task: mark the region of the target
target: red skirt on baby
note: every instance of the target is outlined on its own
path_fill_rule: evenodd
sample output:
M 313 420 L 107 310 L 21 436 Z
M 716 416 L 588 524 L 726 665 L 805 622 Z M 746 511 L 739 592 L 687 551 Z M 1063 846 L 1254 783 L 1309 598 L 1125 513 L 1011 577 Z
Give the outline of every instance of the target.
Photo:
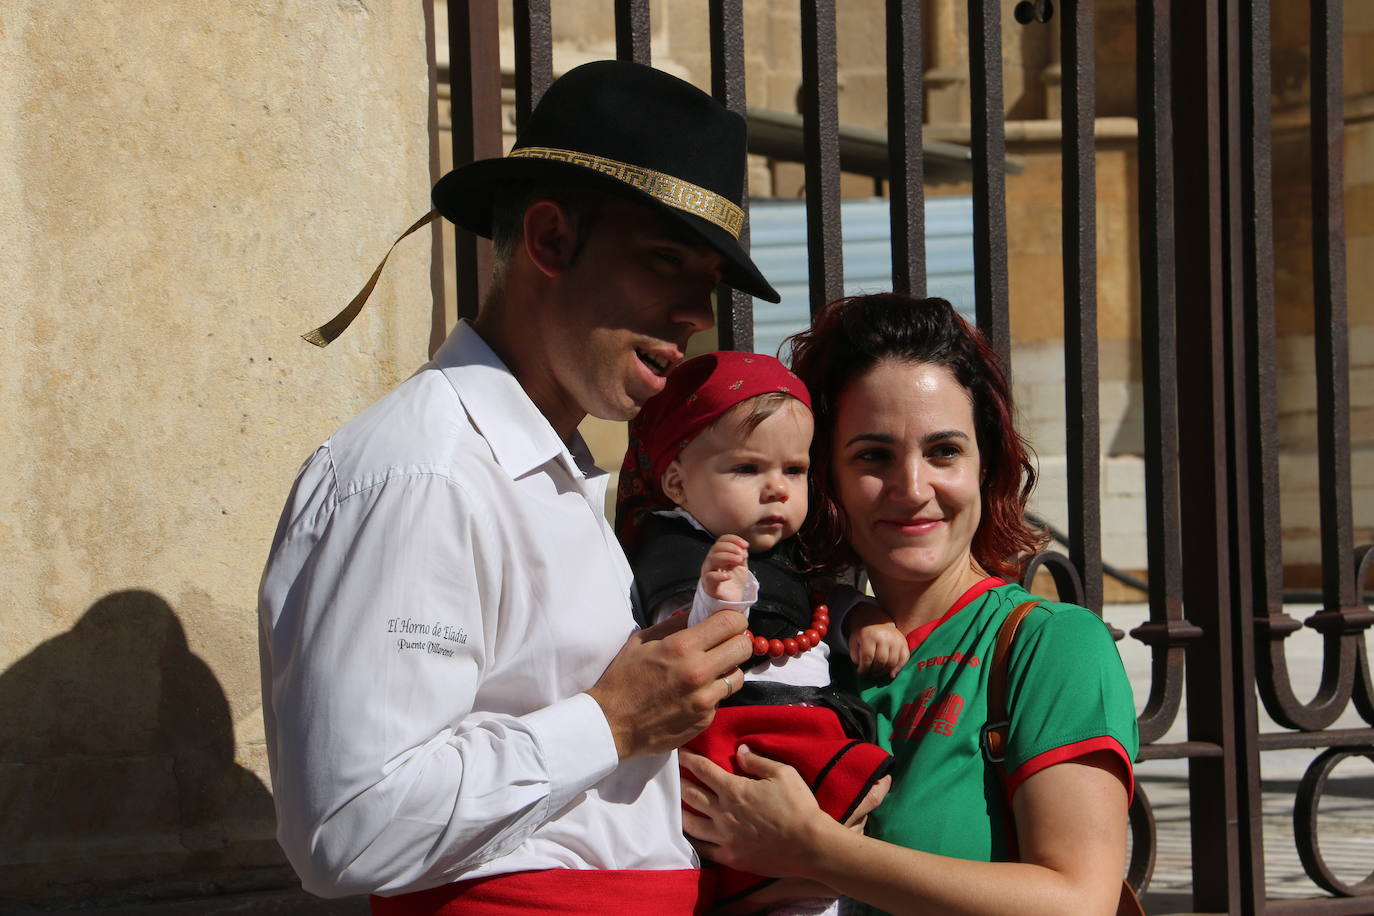
M 891 755 L 877 745 L 848 737 L 835 711 L 821 706 L 761 705 L 757 706 L 723 706 L 717 710 L 712 724 L 685 747 L 708 758 L 732 774 L 740 775 L 735 752 L 742 743 L 748 746 L 751 752 L 792 765 L 806 781 L 822 810 L 837 820 L 843 821 L 853 813 L 874 783 L 887 773 L 892 763 Z M 745 896 L 775 880 L 716 864 L 716 903 L 726 903 Z M 693 779 L 684 771 L 684 778 Z

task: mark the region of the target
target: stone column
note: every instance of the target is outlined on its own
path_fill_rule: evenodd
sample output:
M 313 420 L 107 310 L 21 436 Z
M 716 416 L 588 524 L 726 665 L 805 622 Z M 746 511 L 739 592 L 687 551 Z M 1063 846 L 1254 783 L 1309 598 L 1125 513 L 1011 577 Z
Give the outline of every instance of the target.
M 956 0 L 935 0 L 927 5 L 927 32 L 931 37 L 929 45 L 930 67 L 923 76 L 926 93 L 926 118 L 929 123 L 966 123 L 970 117 L 968 42 L 968 28 L 967 13 Z
M 1058 19 L 1051 21 L 1049 30 L 1050 40 L 1050 62 L 1042 71 L 1041 78 L 1044 89 L 1045 117 L 1049 120 L 1059 120 L 1062 116 L 1062 107 L 1060 90 L 1062 79 L 1061 54 L 1061 40 Z

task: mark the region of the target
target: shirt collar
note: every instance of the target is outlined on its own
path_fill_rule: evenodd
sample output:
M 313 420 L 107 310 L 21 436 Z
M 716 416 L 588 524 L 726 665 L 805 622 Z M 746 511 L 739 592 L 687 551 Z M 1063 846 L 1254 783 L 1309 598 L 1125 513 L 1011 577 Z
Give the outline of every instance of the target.
M 672 509 L 656 511 L 653 515 L 668 518 L 681 518 L 688 522 L 693 528 L 709 535 L 710 533 L 692 514 L 680 507 L 676 507 Z
M 940 626 L 952 618 L 984 593 L 1007 584 L 1004 580 L 989 575 L 965 591 L 941 617 L 918 626 L 907 634 L 908 649 L 914 651 Z
M 504 363 L 468 322 L 462 320 L 434 355 L 433 363 L 449 380 L 472 421 L 491 448 L 496 462 L 515 479 L 552 459 L 561 459 L 570 472 L 589 477 L 603 473 L 594 465 L 590 451 L 576 430 L 569 445 L 565 445 Z

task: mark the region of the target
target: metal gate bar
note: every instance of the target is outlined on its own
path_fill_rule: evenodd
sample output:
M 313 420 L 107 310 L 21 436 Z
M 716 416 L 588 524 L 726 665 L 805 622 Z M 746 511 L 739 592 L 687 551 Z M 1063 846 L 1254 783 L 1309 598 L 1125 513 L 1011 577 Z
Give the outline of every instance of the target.
M 810 311 L 813 316 L 828 302 L 843 295 L 843 281 L 838 124 L 838 102 L 835 0 L 800 0 L 802 76 L 801 96 L 804 127 L 804 157 L 808 251 Z
M 1241 913 L 1235 781 L 1234 690 L 1231 661 L 1231 549 L 1228 519 L 1224 333 L 1222 307 L 1222 269 L 1220 33 L 1219 11 L 1213 2 L 1186 3 L 1171 8 L 1172 84 L 1189 88 L 1173 95 L 1176 259 L 1178 295 L 1189 307 L 1177 312 L 1178 386 L 1190 394 L 1179 402 L 1179 437 L 1190 444 L 1179 456 L 1181 497 L 1191 516 L 1182 530 L 1183 593 L 1189 617 L 1203 632 L 1190 649 L 1186 669 L 1188 739 L 1219 747 L 1219 756 L 1189 756 L 1189 794 L 1194 908 L 1201 910 Z
M 909 0 L 886 0 L 887 117 L 892 273 L 894 290 L 923 298 L 926 294 L 926 267 L 924 226 L 923 81 L 924 54 L 920 4 Z
M 502 155 L 499 46 L 498 42 L 499 20 L 496 0 L 450 0 L 448 7 L 449 24 L 448 35 L 453 166 Z M 490 279 L 492 258 L 491 242 L 455 226 L 456 295 L 459 318 L 475 319 Z
M 743 117 L 747 116 L 745 73 L 743 0 L 710 0 L 708 29 L 709 33 L 713 96 L 727 108 Z M 716 289 L 718 343 L 721 349 L 751 352 L 754 348 L 752 297 L 721 283 Z M 746 217 L 738 240 L 746 252 L 750 249 L 749 200 L 748 170 L 746 168 L 743 201 Z
M 1243 125 L 1248 104 L 1247 79 L 1255 48 L 1248 39 L 1246 0 L 1225 0 L 1222 6 L 1221 87 L 1224 125 L 1222 157 L 1223 297 L 1227 373 L 1228 523 L 1234 543 L 1231 555 L 1231 605 L 1225 611 L 1231 621 L 1231 675 L 1235 685 L 1231 707 L 1235 790 L 1237 794 L 1236 855 L 1238 870 L 1234 878 L 1239 890 L 1242 913 L 1261 912 L 1266 895 L 1259 751 L 1252 737 L 1258 733 L 1258 710 L 1252 685 L 1255 679 L 1251 537 L 1250 464 L 1246 444 L 1249 437 L 1248 392 L 1254 368 L 1247 360 L 1245 343 L 1250 316 L 1250 283 L 1245 266 L 1254 215 L 1246 206 L 1245 184 L 1253 182 L 1253 162 L 1248 161 Z M 1267 46 L 1258 50 L 1267 56 Z
M 517 131 L 523 128 L 534 106 L 552 81 L 552 47 L 551 0 L 512 0 L 515 61 L 515 107 Z
M 1343 209 L 1344 186 L 1343 165 L 1342 0 L 1313 0 L 1311 6 L 1312 174 L 1315 311 L 1320 514 L 1322 538 L 1322 586 L 1325 610 L 1330 614 L 1347 610 L 1369 622 L 1368 608 L 1357 612 L 1358 597 L 1355 576 L 1352 510 L 1350 488 L 1349 375 Z M 1313 620 L 1312 626 L 1332 632 L 1345 629 L 1338 620 Z
M 973 213 L 976 315 L 979 327 L 1010 369 L 1010 340 L 1005 187 L 1005 146 L 1001 22 L 1001 3 L 996 0 L 968 0 L 971 107 L 971 143 L 973 158 Z
M 616 46 L 617 58 L 621 60 L 629 60 L 646 65 L 651 64 L 651 30 L 649 0 L 615 0 L 614 6 Z
M 1160 740 L 1176 719 L 1182 697 L 1185 648 L 1201 636 L 1201 630 L 1186 620 L 1183 610 L 1178 458 L 1179 446 L 1175 324 L 1176 280 L 1174 246 L 1172 145 L 1173 141 L 1169 2 L 1137 4 L 1137 98 L 1139 149 L 1138 183 L 1141 293 L 1141 338 L 1143 425 L 1153 433 L 1144 437 L 1149 619 L 1130 634 L 1152 648 L 1152 675 L 1149 697 L 1138 721 L 1142 747 Z
M 1060 15 L 1062 62 L 1062 245 L 1063 255 L 1067 479 L 1070 559 L 1082 582 L 1081 605 L 1101 614 L 1103 593 L 1101 546 L 1100 487 L 1101 474 L 1097 312 L 1095 88 L 1093 3 L 1067 0 Z

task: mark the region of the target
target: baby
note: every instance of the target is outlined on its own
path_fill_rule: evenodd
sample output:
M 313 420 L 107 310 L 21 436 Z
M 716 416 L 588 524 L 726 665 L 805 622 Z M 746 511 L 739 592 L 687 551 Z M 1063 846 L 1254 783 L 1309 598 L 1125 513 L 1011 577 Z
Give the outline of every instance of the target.
M 843 821 L 888 768 L 891 758 L 874 744 L 873 714 L 859 700 L 830 686 L 828 632 L 839 623 L 831 620 L 823 589 L 808 581 L 797 533 L 807 513 L 809 452 L 813 428 L 809 394 L 801 381 L 776 359 L 764 355 L 722 351 L 687 360 L 672 371 L 663 392 L 648 401 L 630 427 L 630 443 L 621 472 L 616 528 L 634 569 L 642 623 L 649 624 L 687 610 L 692 624 L 727 606 L 747 613 L 755 655 L 745 666 L 744 685 L 722 704 L 711 727 L 687 745 L 732 772 L 739 743 L 796 766 L 828 813 Z M 851 621 L 850 649 L 855 658 L 893 658 L 892 673 L 906 660 L 906 639 L 875 605 L 862 603 Z M 768 883 L 761 877 L 721 868 L 716 887 L 719 904 L 737 899 Z

